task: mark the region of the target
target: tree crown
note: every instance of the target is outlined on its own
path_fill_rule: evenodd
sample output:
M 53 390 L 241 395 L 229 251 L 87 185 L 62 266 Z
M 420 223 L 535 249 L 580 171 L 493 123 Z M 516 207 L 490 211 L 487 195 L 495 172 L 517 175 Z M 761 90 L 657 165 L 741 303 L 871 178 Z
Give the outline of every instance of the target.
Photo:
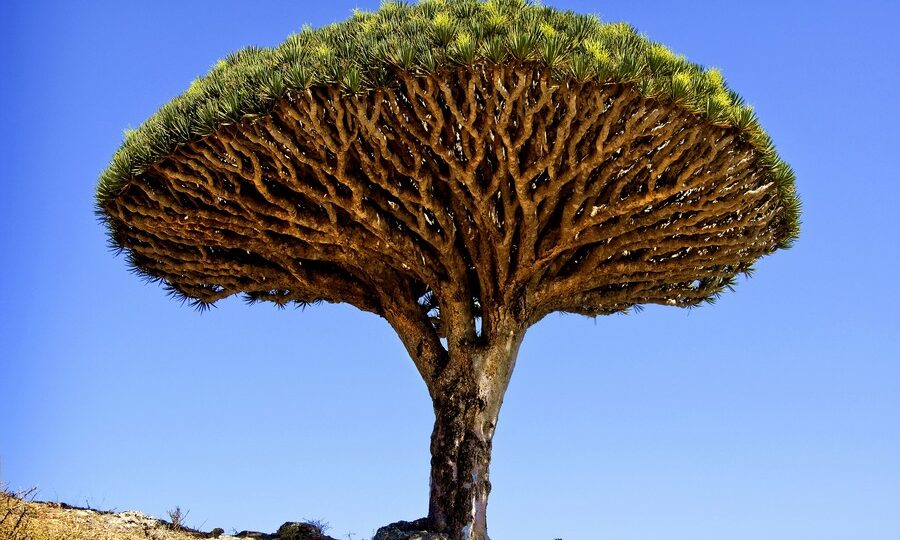
M 423 0 L 417 4 L 388 0 L 375 12 L 355 10 L 349 20 L 316 29 L 305 27 L 275 48 L 248 47 L 226 57 L 136 129 L 126 133 L 125 140 L 101 176 L 96 193 L 100 208 L 116 194 L 126 183 L 182 145 L 209 135 L 224 125 L 267 113 L 288 92 L 301 92 L 315 86 L 339 85 L 347 94 L 358 94 L 390 84 L 397 70 L 422 74 L 435 73 L 454 66 L 511 61 L 534 63 L 550 69 L 556 79 L 632 84 L 643 96 L 664 99 L 719 126 L 733 126 L 761 155 L 761 161 L 776 184 L 787 214 L 777 247 L 789 248 L 799 233 L 800 202 L 796 195 L 793 170 L 777 154 L 773 142 L 761 126 L 752 108 L 728 86 L 719 69 L 705 69 L 642 35 L 626 23 L 603 23 L 595 16 L 562 11 L 521 0 Z
M 174 295 L 202 307 L 233 294 L 278 303 L 345 302 L 386 317 L 402 336 L 427 335 L 435 351 L 439 334 L 467 342 L 509 320 L 526 327 L 553 310 L 591 315 L 619 312 L 648 303 L 687 307 L 713 300 L 760 257 L 789 246 L 798 233 L 799 204 L 790 167 L 781 160 L 751 109 L 727 86 L 720 72 L 693 64 L 621 23 L 603 25 L 597 18 L 511 0 L 425 0 L 415 5 L 388 1 L 375 13 L 356 12 L 349 20 L 316 30 L 304 29 L 273 49 L 248 48 L 227 57 L 127 137 L 97 187 L 98 211 L 116 248 L 125 250 L 136 273 L 164 283 Z M 421 351 L 421 342 L 409 340 L 410 351 Z

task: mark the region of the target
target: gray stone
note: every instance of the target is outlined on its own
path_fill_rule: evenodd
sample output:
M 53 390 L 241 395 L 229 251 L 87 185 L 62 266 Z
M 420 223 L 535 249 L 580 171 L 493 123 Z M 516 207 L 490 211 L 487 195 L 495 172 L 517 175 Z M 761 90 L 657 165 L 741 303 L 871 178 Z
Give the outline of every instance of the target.
M 296 522 L 285 522 L 278 530 L 276 534 L 278 540 L 335 540 L 330 537 L 324 535 L 321 529 L 315 525 L 310 523 Z
M 276 536 L 256 531 L 245 531 L 247 530 L 239 532 L 236 536 L 238 538 L 248 538 L 262 540 L 275 540 Z
M 420 519 L 412 522 L 400 521 L 383 527 L 378 530 L 372 540 L 450 540 L 450 537 L 444 534 L 426 531 L 426 519 Z

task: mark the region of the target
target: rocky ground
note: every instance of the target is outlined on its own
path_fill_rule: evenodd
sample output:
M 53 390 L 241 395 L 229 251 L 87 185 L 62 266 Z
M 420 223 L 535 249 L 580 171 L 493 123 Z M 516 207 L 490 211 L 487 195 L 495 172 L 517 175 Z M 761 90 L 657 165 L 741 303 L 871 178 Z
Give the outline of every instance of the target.
M 181 526 L 176 513 L 172 521 L 161 520 L 135 511 L 113 512 L 77 507 L 61 503 L 32 501 L 30 492 L 14 494 L 0 488 L 0 540 L 195 540 L 203 538 L 215 538 L 221 540 L 249 539 L 268 540 L 337 540 L 324 534 L 320 526 L 314 523 L 286 522 L 274 533 L 247 531 L 226 533 L 220 527 L 209 531 L 200 531 Z M 446 536 L 422 532 L 418 522 L 400 522 L 381 528 L 372 540 L 447 540 Z
M 285 523 L 277 532 L 269 534 L 251 531 L 234 532 L 227 534 L 220 528 L 205 532 L 183 527 L 173 522 L 157 519 L 135 511 L 111 512 L 75 507 L 60 503 L 30 501 L 27 495 L 17 497 L 5 492 L 0 492 L 0 540 L 195 540 L 203 538 L 216 538 L 220 540 L 234 540 L 240 538 L 251 538 L 263 540 L 336 540 L 327 536 L 315 525 L 306 523 Z

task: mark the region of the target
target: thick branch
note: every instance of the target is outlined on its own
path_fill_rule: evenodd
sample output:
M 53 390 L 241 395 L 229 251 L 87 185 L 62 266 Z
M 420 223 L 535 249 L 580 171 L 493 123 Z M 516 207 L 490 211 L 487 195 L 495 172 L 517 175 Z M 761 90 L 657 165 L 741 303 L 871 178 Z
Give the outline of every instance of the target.
M 754 259 L 775 249 L 781 202 L 755 151 L 731 130 L 719 128 L 671 104 L 643 97 L 630 85 L 555 81 L 546 69 L 527 64 L 481 65 L 421 76 L 398 71 L 395 84 L 358 96 L 343 95 L 336 87 L 319 87 L 283 98 L 269 115 L 235 124 L 180 149 L 136 178 L 106 208 L 120 244 L 131 251 L 136 265 L 186 294 L 208 302 L 241 291 L 259 299 L 346 301 L 387 317 L 402 336 L 432 334 L 447 337 L 452 348 L 477 342 L 479 316 L 483 334 L 495 331 L 499 306 L 522 321 L 535 320 L 554 309 L 603 312 L 646 301 L 687 305 L 714 291 L 709 276 L 725 277 L 747 269 Z M 440 356 L 433 337 L 427 347 L 411 337 L 402 338 L 412 354 L 427 349 L 419 369 L 426 379 Z M 428 308 L 418 302 L 422 294 L 434 295 Z

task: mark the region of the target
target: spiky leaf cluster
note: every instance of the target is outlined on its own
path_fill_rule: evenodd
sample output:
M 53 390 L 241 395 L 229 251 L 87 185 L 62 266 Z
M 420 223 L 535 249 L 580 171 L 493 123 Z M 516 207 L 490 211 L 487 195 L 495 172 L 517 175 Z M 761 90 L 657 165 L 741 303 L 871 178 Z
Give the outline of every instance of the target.
M 350 19 L 315 30 L 306 27 L 275 48 L 248 47 L 228 56 L 190 86 L 185 93 L 168 103 L 136 130 L 130 131 L 101 177 L 96 194 L 101 208 L 130 180 L 180 146 L 206 136 L 225 125 L 267 113 L 288 92 L 301 92 L 313 86 L 340 85 L 346 93 L 360 93 L 392 84 L 397 70 L 426 74 L 461 65 L 514 61 L 549 66 L 557 79 L 631 84 L 646 96 L 665 100 L 703 117 L 715 126 L 732 126 L 738 129 L 742 138 L 758 150 L 786 208 L 785 230 L 779 239 L 779 248 L 789 247 L 799 232 L 799 206 L 792 169 L 777 155 L 770 137 L 762 128 L 753 111 L 726 83 L 718 69 L 705 69 L 638 33 L 633 27 L 622 23 L 601 23 L 597 17 L 535 5 L 525 0 L 424 0 L 416 4 L 386 0 L 376 12 L 355 11 Z

